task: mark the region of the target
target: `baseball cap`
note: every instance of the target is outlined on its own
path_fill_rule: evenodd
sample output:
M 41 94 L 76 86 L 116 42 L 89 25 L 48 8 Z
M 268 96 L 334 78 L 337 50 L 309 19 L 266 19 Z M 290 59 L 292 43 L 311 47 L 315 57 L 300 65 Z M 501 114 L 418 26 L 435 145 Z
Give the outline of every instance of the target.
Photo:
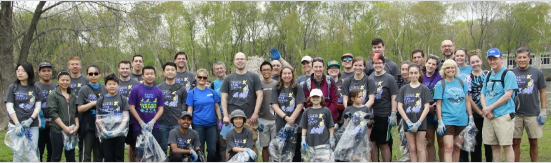
M 302 62 L 307 61 L 308 62 L 312 62 L 313 58 L 312 60 L 312 57 L 308 56 L 304 56 L 301 61 Z
M 312 91 L 310 93 L 310 97 L 317 96 L 323 97 L 323 92 L 319 89 L 312 89 Z
M 191 119 L 192 115 L 186 111 L 182 111 L 180 117 L 181 118 L 183 118 L 185 116 L 190 116 Z
M 48 62 L 41 62 L 38 66 L 38 70 L 39 70 L 44 67 L 48 67 L 52 68 L 52 65 Z
M 333 60 L 332 60 L 328 62 L 327 65 L 327 69 L 328 69 L 332 66 L 337 66 L 340 70 L 341 65 L 337 62 L 339 61 Z
M 496 48 L 492 48 L 488 50 L 487 53 L 487 58 L 492 57 L 502 57 L 502 53 Z
M 344 57 L 349 57 L 354 58 L 352 54 L 350 53 L 345 53 L 347 54 L 343 54 L 341 57 L 341 59 L 346 58 Z
M 372 61 L 373 61 L 376 62 L 374 61 L 379 61 L 383 59 L 384 57 L 380 54 L 382 53 L 373 53 L 372 57 Z

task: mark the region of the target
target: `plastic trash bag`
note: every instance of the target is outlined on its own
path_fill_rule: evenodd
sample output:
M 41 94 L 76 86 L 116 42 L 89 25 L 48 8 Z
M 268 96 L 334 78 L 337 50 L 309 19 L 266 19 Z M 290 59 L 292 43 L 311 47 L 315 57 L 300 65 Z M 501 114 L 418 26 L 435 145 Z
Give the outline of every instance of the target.
M 341 138 L 344 141 L 339 141 L 335 147 L 334 158 L 335 160 L 351 162 L 367 162 L 367 153 L 371 151 L 372 145 L 369 140 L 368 129 L 367 125 L 370 119 L 365 117 L 370 115 L 361 111 L 357 111 L 348 119 L 348 123 L 343 134 Z
M 63 131 L 61 131 L 63 135 L 63 139 L 64 147 L 65 150 L 71 150 L 75 149 L 77 142 L 78 144 L 79 139 L 77 135 L 78 134 L 72 135 L 68 134 Z M 69 127 L 72 132 L 76 132 L 77 131 L 72 131 L 74 129 L 75 125 L 74 125 L 69 126 Z
M 96 136 L 99 137 L 100 142 L 102 142 L 102 140 L 113 138 L 121 136 L 126 136 L 128 132 L 129 128 L 129 116 L 128 112 L 116 113 L 110 112 L 112 113 L 106 114 L 99 114 L 95 116 L 97 116 L 96 123 Z M 103 128 L 103 130 L 100 129 L 99 125 L 100 123 Z M 108 134 L 107 136 L 105 133 L 106 131 Z
M 335 141 L 337 143 L 337 145 L 345 131 L 346 125 L 348 124 L 347 122 L 343 122 L 342 126 L 340 126 L 337 124 L 335 124 L 334 128 L 335 134 L 334 132 Z
M 143 153 L 142 157 L 140 161 L 143 162 L 163 162 L 167 160 L 167 157 L 160 146 L 157 142 L 152 133 L 145 131 L 144 131 L 137 137 L 136 148 L 137 152 L 142 153 Z
M 399 136 L 400 140 L 399 149 L 401 153 L 401 157 L 399 152 L 398 157 L 398 161 L 401 162 L 406 162 L 410 161 L 410 158 L 409 145 L 406 138 L 405 131 L 406 130 L 403 126 L 404 121 L 402 120 L 398 126 Z
M 478 133 L 478 129 L 474 126 L 468 125 L 465 129 L 461 131 L 461 132 L 455 139 L 455 145 L 461 149 L 470 152 L 474 152 L 474 148 L 477 143 L 475 138 L 477 133 Z
M 231 158 L 228 162 L 255 162 L 257 157 L 255 152 L 246 152 L 247 151 L 243 152 L 239 152 Z M 250 155 L 248 154 L 250 153 Z
M 329 144 L 322 144 L 324 145 L 319 145 L 314 147 L 310 146 L 307 147 L 307 149 L 301 149 L 302 155 L 304 162 L 335 162 L 334 154 Z
M 33 142 L 33 134 L 30 130 L 26 129 L 25 129 L 22 137 L 15 136 L 15 125 L 9 124 L 8 125 L 9 129 L 5 136 L 4 141 L 5 145 L 13 150 L 13 151 L 17 158 L 21 158 L 22 161 L 27 162 L 40 162 L 39 154 L 38 152 L 38 148 Z
M 269 147 L 269 152 L 271 156 L 274 160 L 278 160 L 280 162 L 292 162 L 292 160 L 294 156 L 297 143 L 296 137 L 298 128 L 298 125 L 296 124 L 291 125 L 287 123 L 276 135 L 276 137 L 270 142 Z

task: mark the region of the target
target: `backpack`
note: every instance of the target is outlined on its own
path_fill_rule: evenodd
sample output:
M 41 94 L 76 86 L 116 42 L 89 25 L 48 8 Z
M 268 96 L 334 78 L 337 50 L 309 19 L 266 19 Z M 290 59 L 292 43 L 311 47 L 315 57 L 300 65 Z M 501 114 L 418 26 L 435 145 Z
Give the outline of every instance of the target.
M 518 96 L 517 95 L 518 90 L 514 90 L 512 97 L 514 100 L 515 107 L 515 111 L 519 109 L 520 105 L 520 100 Z M 509 69 L 505 69 L 501 76 L 500 80 L 491 80 L 494 82 L 501 82 L 503 88 L 504 86 L 504 79 L 506 75 L 510 70 Z M 487 74 L 485 84 L 486 82 L 486 86 L 489 80 L 490 81 L 491 72 Z
M 440 81 L 443 89 L 442 90 L 442 98 L 443 98 L 445 90 L 445 86 L 446 84 L 445 79 L 441 79 Z M 457 78 L 454 78 L 458 80 L 460 84 L 462 89 L 464 89 L 464 84 L 462 79 L 455 77 Z
M 331 92 L 331 88 L 330 90 L 331 84 L 331 77 L 330 77 L 326 75 L 326 79 L 328 88 L 328 96 L 324 99 L 329 99 Z M 307 90 L 311 90 L 311 77 L 306 80 Z

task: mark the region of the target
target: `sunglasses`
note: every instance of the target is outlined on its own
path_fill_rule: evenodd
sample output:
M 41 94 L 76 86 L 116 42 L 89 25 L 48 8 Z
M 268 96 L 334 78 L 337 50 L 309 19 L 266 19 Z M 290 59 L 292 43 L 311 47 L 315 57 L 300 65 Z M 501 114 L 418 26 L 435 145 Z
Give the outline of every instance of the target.
M 344 62 L 348 62 L 353 61 L 353 58 L 345 58 L 341 60 Z
M 94 76 L 92 75 L 98 76 L 99 74 L 99 72 L 92 72 L 94 73 L 90 72 L 92 73 L 88 73 L 88 76 Z
M 209 78 L 206 76 L 197 76 L 197 79 L 203 80 L 207 80 Z
M 323 58 L 319 57 L 317 57 L 313 59 L 313 63 L 315 61 L 319 61 L 323 62 Z

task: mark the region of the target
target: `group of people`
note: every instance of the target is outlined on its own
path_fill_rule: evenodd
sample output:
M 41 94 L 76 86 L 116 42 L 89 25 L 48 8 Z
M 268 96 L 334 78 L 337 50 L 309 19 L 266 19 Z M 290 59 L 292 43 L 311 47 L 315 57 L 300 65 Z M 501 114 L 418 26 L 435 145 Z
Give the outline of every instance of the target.
M 391 162 L 393 139 L 390 130 L 401 122 L 409 147 L 409 161 L 435 162 L 436 158 L 435 137 L 438 143 L 438 157 L 440 161 L 482 161 L 481 144 L 485 145 L 486 161 L 502 161 L 501 149 L 505 151 L 506 161 L 519 161 L 521 136 L 525 127 L 529 138 L 531 161 L 537 161 L 538 154 L 537 138 L 542 137 L 542 126 L 546 120 L 546 84 L 542 71 L 529 65 L 531 57 L 529 49 L 519 48 L 515 54 L 516 68 L 510 70 L 502 66 L 503 55 L 496 47 L 487 51 L 487 59 L 492 71 L 482 70 L 483 58 L 480 50 L 468 51 L 462 48 L 456 50 L 452 40 L 443 40 L 441 47 L 443 59 L 431 54 L 427 56 L 422 50 L 414 50 L 411 55 L 413 62 L 403 61 L 400 66 L 385 56 L 385 46 L 383 40 L 376 38 L 371 41 L 372 55 L 370 60 L 347 53 L 341 56 L 342 70 L 339 61 L 332 60 L 325 63 L 323 58 L 306 56 L 301 59 L 303 76 L 295 75 L 295 70 L 274 47 L 270 52 L 271 61 L 264 61 L 260 66 L 260 75 L 245 69 L 247 62 L 246 54 L 240 52 L 236 53 L 233 62 L 236 71 L 228 76 L 224 62 L 214 62 L 212 71 L 217 77 L 211 84 L 208 70 L 200 69 L 195 73 L 185 70 L 188 55 L 182 51 L 175 54 L 174 61 L 162 65 L 163 80 L 158 85 L 155 81 L 157 70 L 152 66 L 144 66 L 143 55 L 134 55 L 131 61 L 123 60 L 117 64 L 119 75 L 111 74 L 104 77 L 103 84 L 99 80 L 102 74 L 98 65 L 89 65 L 82 75 L 80 57 L 72 56 L 68 62 L 68 71 L 61 71 L 53 77 L 54 68 L 49 62 L 43 62 L 38 65 L 39 82 L 35 82 L 33 66 L 27 62 L 19 63 L 16 68 L 17 80 L 9 87 L 4 101 L 9 115 L 9 130 L 13 130 L 11 137 L 32 136 L 32 142 L 39 147 L 40 161 L 44 161 L 42 155 L 47 150 L 47 161 L 59 162 L 64 151 L 66 161 L 75 161 L 75 149 L 64 148 L 64 135 L 78 136 L 79 162 L 99 161 L 124 162 L 125 144 L 128 144 L 128 161 L 139 161 L 144 153 L 136 149 L 137 138 L 144 132 L 151 133 L 168 157 L 167 161 L 197 160 L 197 153 L 207 152 L 206 162 L 228 161 L 238 153 L 246 153 L 255 162 L 257 149 L 262 148 L 261 158 L 266 162 L 270 160 L 269 145 L 279 131 L 287 124 L 298 124 L 296 140 L 300 140 L 292 160 L 300 163 L 304 148 L 326 145 L 336 147 L 334 124 L 344 125 L 349 118 L 349 114 L 360 111 L 372 115 L 367 126 L 372 149 L 365 160 Z M 474 152 L 461 151 L 453 141 L 467 126 L 479 128 Z M 14 161 L 22 161 L 23 156 L 14 152 Z M 224 128 L 231 128 L 226 134 L 220 134 Z M 115 121 L 117 125 L 106 123 L 107 119 Z M 515 97 L 521 100 L 515 103 Z M 57 77 L 57 83 L 52 81 Z

